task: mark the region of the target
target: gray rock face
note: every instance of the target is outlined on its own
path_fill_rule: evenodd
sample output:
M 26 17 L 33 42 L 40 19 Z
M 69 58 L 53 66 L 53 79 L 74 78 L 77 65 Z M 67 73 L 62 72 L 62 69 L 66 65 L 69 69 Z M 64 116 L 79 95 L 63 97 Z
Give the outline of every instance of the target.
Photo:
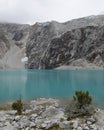
M 65 33 L 61 36 L 58 38 L 53 39 L 49 45 L 46 52 L 41 60 L 40 65 L 42 69 L 49 69 L 57 67 L 63 65 L 69 65 L 74 61 L 80 59 L 84 59 L 88 61 L 90 63 L 94 63 L 99 66 L 103 66 L 104 64 L 104 36 L 103 38 L 104 32 L 104 26 L 98 27 L 89 26 L 87 27 L 81 28 L 70 31 L 69 31 Z M 101 63 L 101 64 L 98 63 L 102 62 Z
M 39 67 L 39 63 L 44 55 L 44 54 L 47 49 L 50 42 L 53 37 L 57 36 L 56 32 L 55 31 L 54 25 L 51 24 L 53 23 L 48 23 L 45 25 L 41 25 L 37 23 L 35 25 L 31 27 L 30 34 L 28 39 L 26 48 L 26 52 L 28 59 L 28 63 L 27 67 L 31 69 L 35 68 L 38 69 Z
M 0 31 L 0 58 L 2 58 L 8 50 L 9 48 L 10 50 L 10 44 L 8 40 L 2 31 L 1 33 Z
M 71 21 L 64 23 L 59 23 L 55 21 L 43 23 L 35 23 L 37 24 L 31 26 L 27 25 L 12 24 L 6 23 L 0 23 L 0 69 L 6 69 L 10 68 L 12 69 L 19 68 L 40 69 L 51 69 L 63 66 L 76 66 L 84 68 L 86 68 L 86 66 L 91 66 L 93 69 L 93 66 L 97 66 L 99 68 L 103 68 L 104 66 L 104 15 L 100 15 L 98 16 L 93 16 L 72 20 Z M 22 60 L 23 62 L 25 57 L 28 57 L 28 62 L 25 63 L 21 62 Z
M 84 69 L 84 65 L 85 63 L 90 64 L 92 64 L 101 68 L 103 68 L 104 66 L 104 16 L 95 16 L 91 17 L 83 18 L 77 20 L 73 20 L 65 23 L 58 23 L 54 21 L 50 22 L 51 23 L 40 24 L 38 23 L 33 26 L 32 27 L 27 44 L 26 48 L 26 52 L 28 59 L 27 68 L 34 69 L 51 69 L 62 66 L 63 65 L 69 65 L 67 66 L 73 65 L 76 63 L 76 67 L 78 62 L 76 62 L 74 62 L 79 60 L 80 59 L 84 59 L 81 61 L 85 61 L 82 66 Z
M 25 68 L 25 64 L 21 62 L 21 58 L 26 57 L 24 56 L 25 54 L 25 50 L 26 42 L 28 37 L 29 31 L 29 27 L 31 26 L 27 25 L 22 25 L 14 24 L 4 23 L 0 23 L 0 69 L 17 68 Z

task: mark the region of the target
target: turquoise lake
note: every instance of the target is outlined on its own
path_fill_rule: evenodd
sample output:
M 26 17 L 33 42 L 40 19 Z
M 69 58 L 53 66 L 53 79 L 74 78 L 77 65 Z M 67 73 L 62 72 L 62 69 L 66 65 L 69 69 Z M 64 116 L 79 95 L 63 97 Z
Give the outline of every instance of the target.
M 69 98 L 73 96 L 76 90 L 81 90 L 85 91 L 88 90 L 93 98 L 95 103 L 97 104 L 104 105 L 104 70 L 0 70 L 0 102 L 5 102 L 14 100 L 19 98 L 21 94 L 23 100 L 24 98 L 25 100 L 37 98 L 43 97 L 58 98 Z

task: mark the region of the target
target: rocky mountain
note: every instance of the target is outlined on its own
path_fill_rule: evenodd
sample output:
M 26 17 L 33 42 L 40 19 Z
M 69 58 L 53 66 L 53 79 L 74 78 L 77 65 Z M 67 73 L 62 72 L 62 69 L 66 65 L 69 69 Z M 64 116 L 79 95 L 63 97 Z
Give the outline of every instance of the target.
M 59 23 L 55 21 L 43 23 L 37 23 L 31 26 L 29 25 L 25 25 L 11 24 L 1 23 L 0 26 L 0 68 L 23 68 L 25 67 L 31 69 L 46 69 L 61 68 L 59 69 L 71 68 L 75 67 L 76 68 L 86 68 L 90 69 L 95 68 L 104 68 L 104 15 L 100 15 L 98 16 L 92 16 L 73 20 L 63 23 Z M 24 63 L 22 59 L 27 57 L 28 61 Z
M 29 33 L 29 25 L 22 25 L 14 24 L 4 23 L 0 23 L 0 69 L 7 69 L 24 68 L 25 66 L 25 64 L 20 60 L 24 57 L 25 53 L 25 49 L 27 40 Z
M 46 23 L 41 24 L 37 23 L 33 26 L 32 27 L 31 32 L 30 32 L 26 48 L 26 52 L 28 59 L 27 68 L 34 69 L 32 68 L 39 69 L 51 69 L 62 66 L 64 66 L 60 68 L 73 67 L 91 68 L 103 68 L 104 66 L 104 16 L 89 16 L 91 17 L 82 18 L 74 20 L 64 23 L 59 23 L 54 21 Z

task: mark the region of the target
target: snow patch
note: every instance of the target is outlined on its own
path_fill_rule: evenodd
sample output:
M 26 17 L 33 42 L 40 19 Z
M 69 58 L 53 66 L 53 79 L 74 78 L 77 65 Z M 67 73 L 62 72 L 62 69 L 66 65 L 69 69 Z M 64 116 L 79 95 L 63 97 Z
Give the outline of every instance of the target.
M 21 62 L 27 62 L 28 61 L 28 57 L 25 57 L 21 59 Z

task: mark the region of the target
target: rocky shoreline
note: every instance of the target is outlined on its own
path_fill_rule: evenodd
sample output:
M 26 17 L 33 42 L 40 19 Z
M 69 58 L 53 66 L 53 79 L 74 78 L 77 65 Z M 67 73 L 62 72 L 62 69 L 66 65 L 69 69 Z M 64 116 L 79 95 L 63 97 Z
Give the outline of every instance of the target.
M 104 130 L 104 110 L 100 108 L 95 108 L 95 111 L 94 115 L 90 116 L 86 116 L 78 118 L 75 118 L 68 121 L 64 111 L 67 103 L 67 100 L 66 102 L 62 100 L 58 99 L 54 99 L 48 98 L 49 99 L 44 98 L 40 98 L 38 99 L 32 100 L 26 103 L 27 102 L 23 102 L 24 104 L 24 109 L 22 115 L 18 115 L 17 116 L 16 111 L 12 110 L 10 106 L 11 104 L 12 103 L 8 103 L 7 106 L 5 105 L 4 104 L 5 110 L 3 110 L 2 103 L 0 108 L 2 108 L 0 111 L 0 130 Z M 8 111 L 7 109 L 8 107 Z
M 92 65 L 93 66 L 86 66 L 88 67 L 84 66 L 72 66 L 65 65 L 55 68 L 55 70 L 104 70 L 104 67 L 100 67 Z

